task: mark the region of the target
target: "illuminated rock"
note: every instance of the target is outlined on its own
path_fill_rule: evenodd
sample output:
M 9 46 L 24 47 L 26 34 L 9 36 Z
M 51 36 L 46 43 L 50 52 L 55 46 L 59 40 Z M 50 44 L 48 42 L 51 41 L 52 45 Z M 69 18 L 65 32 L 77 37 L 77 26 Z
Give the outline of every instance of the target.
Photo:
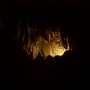
M 69 45 L 68 38 L 66 39 L 67 41 L 67 49 L 65 48 L 64 47 L 62 43 L 61 35 L 59 30 L 52 31 L 52 30 L 50 27 L 49 30 L 46 30 L 45 36 L 46 34 L 46 38 L 42 36 L 38 35 L 31 34 L 34 33 L 35 33 L 36 29 L 34 32 L 33 30 L 35 29 L 33 29 L 28 26 L 28 43 L 27 44 L 25 43 L 23 47 L 23 48 L 27 53 L 29 56 L 32 52 L 33 56 L 33 59 L 37 58 L 38 54 L 40 53 L 42 57 L 46 58 L 46 57 L 50 55 L 53 56 L 53 57 L 58 55 L 61 56 L 65 53 L 64 52 L 70 49 Z M 33 41 L 34 39 L 33 43 L 31 38 L 32 37 L 34 38 Z M 23 40 L 24 42 L 24 37 Z M 35 35 L 33 36 L 31 35 Z

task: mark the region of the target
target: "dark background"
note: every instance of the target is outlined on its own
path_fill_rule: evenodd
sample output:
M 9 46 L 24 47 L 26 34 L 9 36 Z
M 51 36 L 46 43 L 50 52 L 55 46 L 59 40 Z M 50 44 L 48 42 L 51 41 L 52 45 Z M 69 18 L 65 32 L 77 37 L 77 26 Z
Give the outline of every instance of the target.
M 0 17 L 0 32 L 2 41 L 1 45 L 3 46 L 3 52 L 2 50 L 3 55 L 2 60 L 3 60 L 4 70 L 4 87 L 12 90 L 23 89 L 32 89 L 36 88 L 47 89 L 53 89 L 58 90 L 56 89 L 66 90 L 70 88 L 71 89 L 83 89 L 88 90 L 89 88 L 89 74 L 89 63 L 90 65 L 89 56 L 89 28 L 89 11 L 90 5 L 89 7 L 89 2 L 85 1 L 80 1 L 76 0 L 72 1 L 71 0 L 67 1 L 68 0 L 57 2 L 59 1 L 34 1 L 36 0 L 30 1 L 22 1 L 18 0 L 14 1 L 10 1 L 2 0 L 4 1 L 0 1 L 1 3 L 0 8 L 1 12 Z M 17 24 L 18 20 L 20 20 L 23 22 L 28 22 L 33 25 L 33 24 L 37 24 L 39 27 L 51 25 L 52 26 L 56 25 L 60 25 L 61 28 L 64 35 L 68 34 L 70 36 L 76 40 L 76 45 L 75 52 L 73 52 L 73 55 L 69 54 L 69 56 L 64 56 L 63 61 L 59 58 L 56 60 L 55 58 L 53 63 L 50 62 L 46 63 L 45 62 L 40 64 L 39 62 L 29 61 L 28 62 L 27 56 L 22 50 L 18 50 L 16 46 L 15 40 Z

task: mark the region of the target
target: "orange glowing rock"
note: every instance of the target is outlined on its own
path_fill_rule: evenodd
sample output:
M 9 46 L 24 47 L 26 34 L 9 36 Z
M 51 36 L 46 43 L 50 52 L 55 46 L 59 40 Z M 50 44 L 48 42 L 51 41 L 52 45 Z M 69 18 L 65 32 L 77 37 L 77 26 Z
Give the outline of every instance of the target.
M 67 41 L 67 49 L 64 47 L 62 42 L 61 35 L 59 30 L 53 31 L 52 30 L 50 27 L 48 31 L 47 29 L 45 34 L 47 38 L 46 40 L 45 37 L 41 36 L 33 36 L 35 37 L 35 41 L 31 42 L 32 41 L 30 37 L 32 34 L 32 30 L 33 32 L 32 27 L 31 29 L 28 25 L 28 43 L 26 44 L 24 44 L 23 48 L 27 53 L 29 56 L 32 52 L 33 58 L 33 59 L 37 58 L 37 57 L 40 52 L 41 56 L 43 56 L 45 58 L 50 55 L 54 57 L 55 56 L 57 55 L 62 56 L 64 53 L 65 52 L 68 50 L 70 50 L 68 39 L 68 37 L 66 41 Z M 23 37 L 23 42 L 24 40 L 24 35 Z M 59 27 L 58 29 L 60 29 Z

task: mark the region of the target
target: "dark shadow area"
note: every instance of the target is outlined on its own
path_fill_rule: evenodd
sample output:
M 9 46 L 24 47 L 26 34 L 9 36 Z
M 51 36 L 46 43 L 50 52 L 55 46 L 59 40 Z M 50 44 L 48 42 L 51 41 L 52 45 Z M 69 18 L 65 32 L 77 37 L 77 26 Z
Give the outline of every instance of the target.
M 58 89 L 63 90 L 72 89 L 83 89 L 87 90 L 89 89 L 90 75 L 89 64 L 90 66 L 89 55 L 89 35 L 88 31 L 90 27 L 87 21 L 87 18 L 89 21 L 89 15 L 87 12 L 89 11 L 89 7 L 84 7 L 83 5 L 75 4 L 69 4 L 63 3 L 59 5 L 59 3 L 48 4 L 32 4 L 32 2 L 29 6 L 29 3 L 25 5 L 24 4 L 16 3 L 11 4 L 13 5 L 6 4 L 6 7 L 0 9 L 2 10 L 1 15 L 2 20 L 0 22 L 0 35 L 2 40 L 3 52 L 3 57 L 2 57 L 4 68 L 4 85 L 7 89 L 12 90 L 19 90 L 23 89 L 26 90 L 35 89 L 35 87 L 42 89 L 52 89 L 56 90 Z M 36 25 L 40 28 L 41 28 L 39 32 L 44 33 L 44 30 L 41 30 L 42 28 L 50 26 L 58 26 L 58 24 L 61 28 L 62 33 L 62 37 L 66 37 L 68 35 L 70 39 L 71 44 L 75 46 L 74 50 L 65 52 L 63 56 L 54 56 L 56 57 L 49 56 L 45 59 L 39 55 L 38 56 L 36 60 L 32 60 L 31 56 L 33 55 L 29 56 L 27 54 L 22 48 L 20 44 L 17 47 L 16 41 L 17 29 L 17 25 L 20 20 L 21 22 L 22 33 L 21 36 L 23 34 L 23 30 L 26 34 L 28 34 L 26 30 L 26 21 L 27 23 L 28 21 L 31 26 Z M 26 42 L 24 43 L 27 43 L 27 38 L 29 37 L 26 37 Z M 75 44 L 74 45 L 73 40 L 75 40 Z

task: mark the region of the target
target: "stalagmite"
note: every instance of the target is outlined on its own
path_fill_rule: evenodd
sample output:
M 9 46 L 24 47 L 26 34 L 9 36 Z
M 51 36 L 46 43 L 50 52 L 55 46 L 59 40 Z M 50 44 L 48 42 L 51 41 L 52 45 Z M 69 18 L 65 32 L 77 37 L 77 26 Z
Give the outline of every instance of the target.
M 54 56 L 58 55 L 61 56 L 65 53 L 64 52 L 70 49 L 69 45 L 68 38 L 66 38 L 67 44 L 67 48 L 64 48 L 63 43 L 61 38 L 61 34 L 59 29 L 61 28 L 59 28 L 54 31 L 53 31 L 50 27 L 48 31 L 47 29 L 45 34 L 48 39 L 49 40 L 45 39 L 46 38 L 42 36 L 38 36 L 41 34 L 37 35 L 33 34 L 37 31 L 35 27 L 35 31 L 32 27 L 31 29 L 27 24 L 28 28 L 28 43 L 26 44 L 24 44 L 23 48 L 27 53 L 29 56 L 32 52 L 33 59 L 37 58 L 37 57 L 40 52 L 41 56 L 43 56 L 45 58 L 50 55 L 54 57 Z M 31 37 L 35 38 L 32 40 L 34 40 L 32 43 Z M 24 37 L 23 35 L 23 39 L 24 41 Z M 33 35 L 35 36 L 32 36 Z

